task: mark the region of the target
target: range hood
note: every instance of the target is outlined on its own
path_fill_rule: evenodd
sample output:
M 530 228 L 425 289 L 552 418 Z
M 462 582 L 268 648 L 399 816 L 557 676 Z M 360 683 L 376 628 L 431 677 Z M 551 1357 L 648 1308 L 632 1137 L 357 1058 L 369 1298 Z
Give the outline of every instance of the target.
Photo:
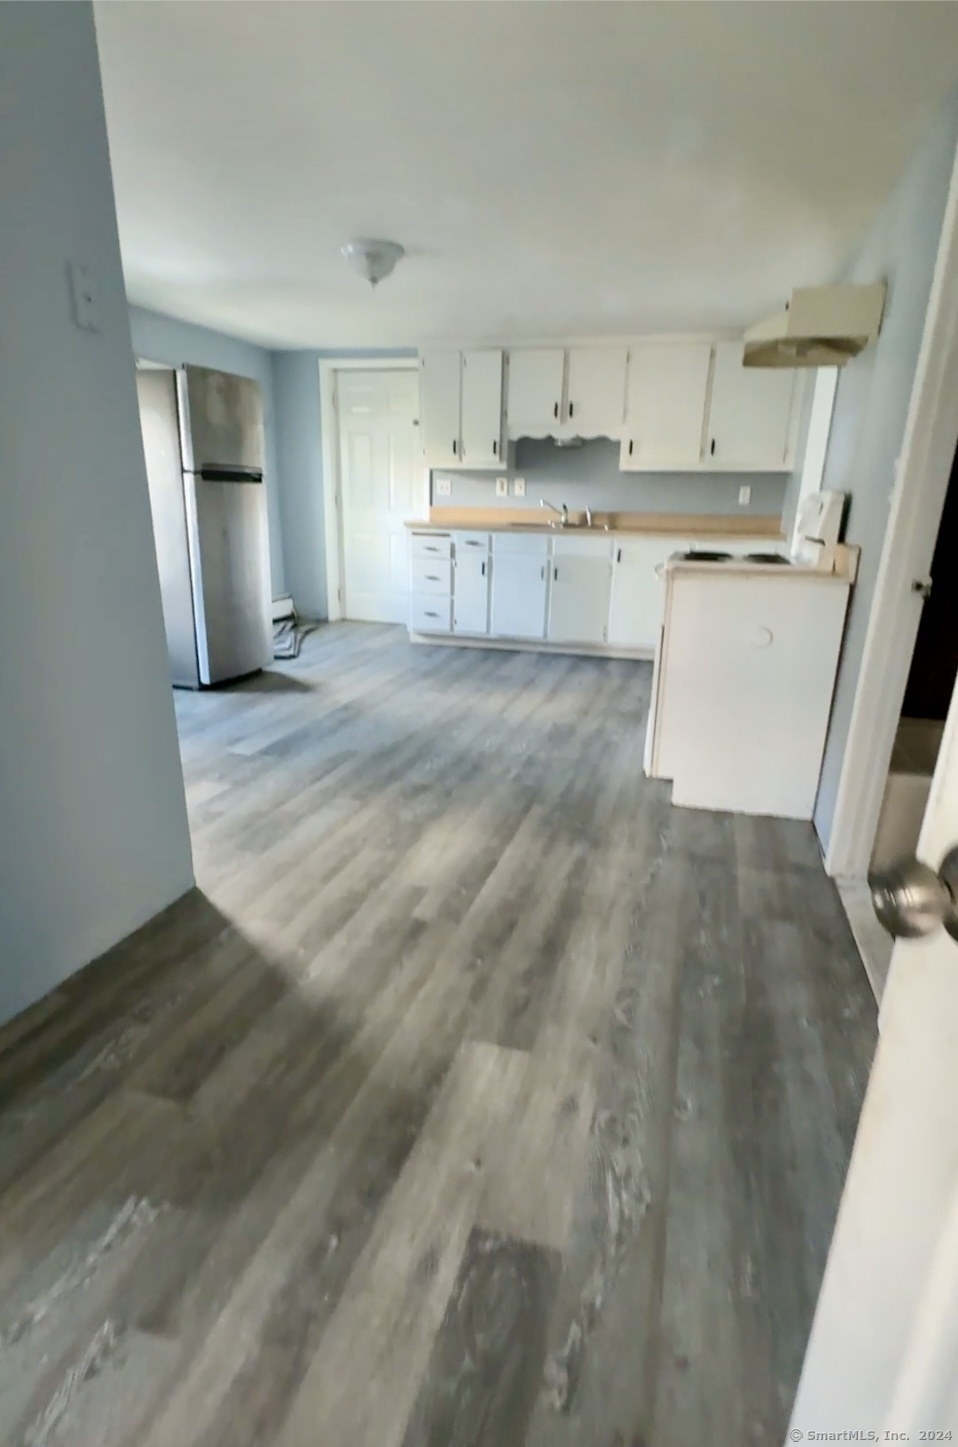
M 755 325 L 745 332 L 743 364 L 747 367 L 777 367 L 800 368 L 843 366 L 879 335 L 886 293 L 885 282 L 875 284 L 796 288 L 785 310 Z

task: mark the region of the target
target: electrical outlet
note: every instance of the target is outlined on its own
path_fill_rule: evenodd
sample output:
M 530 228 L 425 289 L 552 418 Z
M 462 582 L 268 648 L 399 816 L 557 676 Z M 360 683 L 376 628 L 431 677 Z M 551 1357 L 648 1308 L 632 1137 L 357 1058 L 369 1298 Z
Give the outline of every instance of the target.
M 448 477 L 438 477 L 436 480 L 435 491 L 437 496 L 451 496 L 451 479 Z
M 739 487 L 738 500 L 740 506 L 746 506 L 750 503 L 751 493 L 751 487 L 748 485 L 743 485 Z
M 495 493 L 496 497 L 508 497 L 509 491 L 507 477 L 497 477 Z
M 514 478 L 513 487 L 515 497 L 524 497 L 526 494 L 526 487 L 525 478 L 521 477 Z

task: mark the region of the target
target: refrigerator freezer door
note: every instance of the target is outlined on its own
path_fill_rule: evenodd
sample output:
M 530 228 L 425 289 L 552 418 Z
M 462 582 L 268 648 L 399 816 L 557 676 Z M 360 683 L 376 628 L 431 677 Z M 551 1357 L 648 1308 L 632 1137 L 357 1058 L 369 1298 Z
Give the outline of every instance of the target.
M 192 581 L 178 429 L 175 377 L 172 370 L 153 369 L 136 372 L 144 448 L 171 676 L 173 685 L 197 688 L 200 682 L 195 634 Z
M 183 470 L 196 473 L 208 466 L 216 466 L 262 470 L 264 465 L 264 441 L 261 391 L 258 383 L 253 380 L 201 367 L 187 366 L 177 370 L 177 381 Z
M 201 684 L 213 684 L 260 670 L 272 661 L 272 638 L 267 523 L 265 489 L 261 482 L 209 481 L 190 474 L 184 474 L 196 618 L 196 637 Z

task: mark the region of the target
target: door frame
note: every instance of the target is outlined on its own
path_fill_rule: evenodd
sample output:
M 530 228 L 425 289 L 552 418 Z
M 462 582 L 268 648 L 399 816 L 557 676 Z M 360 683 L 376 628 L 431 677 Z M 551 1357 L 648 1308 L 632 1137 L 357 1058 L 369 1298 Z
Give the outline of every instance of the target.
M 906 421 L 841 770 L 830 839 L 825 854 L 825 870 L 833 877 L 860 879 L 867 873 L 914 647 L 915 613 L 901 605 L 915 572 L 913 560 L 924 539 L 930 565 L 955 452 L 958 412 L 958 156 L 956 152 Z
M 326 567 L 327 613 L 329 621 L 341 620 L 344 615 L 343 583 L 344 553 L 342 526 L 340 442 L 336 386 L 337 373 L 345 371 L 374 371 L 378 372 L 418 370 L 418 356 L 388 358 L 372 356 L 364 358 L 353 356 L 329 356 L 319 360 L 320 420 L 323 478 L 324 536 Z

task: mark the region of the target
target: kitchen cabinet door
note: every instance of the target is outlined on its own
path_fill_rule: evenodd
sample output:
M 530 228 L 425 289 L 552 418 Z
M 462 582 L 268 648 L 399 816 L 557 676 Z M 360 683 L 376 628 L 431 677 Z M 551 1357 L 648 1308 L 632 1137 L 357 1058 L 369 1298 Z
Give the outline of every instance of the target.
M 502 440 L 502 352 L 498 350 L 468 351 L 462 354 L 461 391 L 461 461 L 465 467 L 495 467 L 501 464 Z
M 461 357 L 459 351 L 428 351 L 420 354 L 419 369 L 419 416 L 424 457 L 428 467 L 453 467 L 461 465 Z
M 541 639 L 545 636 L 546 606 L 549 561 L 535 554 L 507 553 L 493 557 L 493 572 L 491 590 L 491 633 L 500 637 Z
M 551 577 L 548 637 L 549 641 L 602 645 L 605 641 L 609 615 L 610 563 L 603 559 L 573 556 L 554 558 Z
M 611 596 L 607 642 L 609 646 L 654 652 L 661 626 L 664 601 L 664 582 L 654 571 L 673 553 L 686 550 L 689 545 L 687 539 L 666 536 L 627 537 L 616 541 L 613 559 Z
M 624 471 L 698 469 L 701 463 L 711 351 L 709 343 L 686 342 L 641 343 L 631 348 L 629 356 L 625 434 L 620 453 L 620 468 Z
M 489 560 L 487 554 L 479 552 L 457 552 L 454 573 L 453 632 L 474 635 L 487 635 L 489 630 Z
M 508 361 L 507 428 L 510 439 L 525 436 L 542 437 L 553 435 L 560 425 L 563 403 L 565 353 L 563 348 L 534 348 L 511 350 Z
M 792 369 L 745 368 L 742 364 L 743 348 L 741 342 L 717 343 L 715 350 L 708 428 L 708 443 L 705 455 L 706 465 L 723 470 L 789 471 L 792 464 L 791 450 L 792 411 L 797 375 Z
M 621 437 L 625 412 L 625 395 L 628 349 L 623 347 L 570 348 L 568 355 L 565 418 L 565 433 L 587 437 Z

